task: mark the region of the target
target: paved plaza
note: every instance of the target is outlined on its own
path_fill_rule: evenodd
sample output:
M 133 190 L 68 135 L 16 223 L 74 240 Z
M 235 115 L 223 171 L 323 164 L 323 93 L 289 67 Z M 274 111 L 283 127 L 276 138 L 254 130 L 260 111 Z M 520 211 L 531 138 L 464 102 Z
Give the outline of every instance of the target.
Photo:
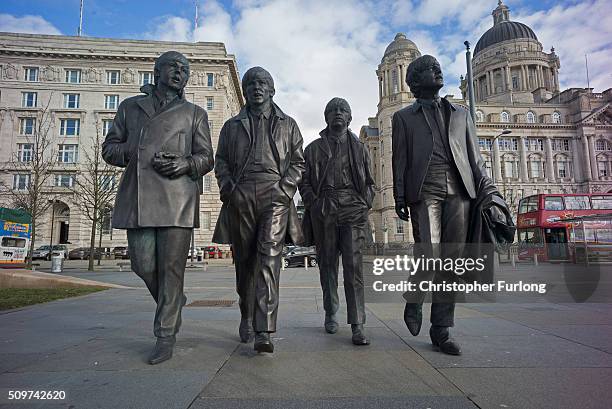
M 463 356 L 448 356 L 431 350 L 426 323 L 420 336 L 412 338 L 402 320 L 403 303 L 400 297 L 396 303 L 367 303 L 367 331 L 372 343 L 367 347 L 352 346 L 350 326 L 344 324 L 335 336 L 324 333 L 322 301 L 317 269 L 290 268 L 281 273 L 281 296 L 274 354 L 254 354 L 252 344 L 240 344 L 237 331 L 240 314 L 236 302 L 228 306 L 187 306 L 183 311 L 183 324 L 172 360 L 153 367 L 145 362 L 154 342 L 152 323 L 155 304 L 139 279 L 131 272 L 119 272 L 115 261 L 109 261 L 97 272 L 86 272 L 84 263 L 68 263 L 64 275 L 123 285 L 127 287 L 0 313 L 0 407 L 15 408 L 298 408 L 555 408 L 609 408 L 612 397 L 612 304 L 513 303 L 458 304 L 453 335 L 462 346 Z M 199 268 L 186 269 L 186 293 L 189 304 L 203 305 L 225 300 L 236 301 L 233 266 L 221 262 L 211 263 L 206 272 Z M 61 401 L 8 402 L 8 390 L 64 390 L 67 398 Z M 533 266 L 519 266 L 516 273 L 533 271 Z M 346 322 L 346 314 L 341 306 L 340 322 Z M 424 316 L 429 314 L 426 304 Z

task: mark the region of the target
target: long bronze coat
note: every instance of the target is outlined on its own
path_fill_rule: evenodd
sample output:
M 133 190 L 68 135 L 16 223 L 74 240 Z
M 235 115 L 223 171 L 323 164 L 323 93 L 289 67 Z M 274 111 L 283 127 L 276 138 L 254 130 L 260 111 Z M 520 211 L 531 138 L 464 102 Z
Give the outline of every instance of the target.
M 403 199 L 407 205 L 419 201 L 422 187 L 427 171 L 433 150 L 433 136 L 430 124 L 421 111 L 422 107 L 419 103 L 415 103 L 398 111 L 393 115 L 392 128 L 392 149 L 393 155 L 392 162 L 395 200 Z M 442 98 L 443 108 L 448 112 L 446 125 L 453 160 L 458 170 L 466 190 L 471 200 L 476 198 L 476 187 L 485 176 L 484 163 L 478 147 L 478 142 L 475 127 L 467 110 L 461 106 L 455 105 Z
M 119 185 L 112 219 L 113 227 L 122 229 L 144 227 L 199 227 L 199 202 L 201 178 L 213 168 L 214 160 L 207 114 L 204 109 L 185 100 L 182 96 L 169 103 L 156 113 L 154 107 L 152 89 L 143 87 L 143 92 L 151 92 L 151 94 L 131 97 L 121 103 L 112 125 L 103 144 L 102 154 L 105 161 L 113 165 L 126 168 Z M 151 165 L 154 154 L 161 151 L 177 153 L 189 158 L 192 168 L 191 174 L 170 179 L 158 173 Z
M 223 203 L 215 229 L 212 242 L 230 244 L 230 223 L 228 211 L 228 202 L 237 183 L 245 170 L 250 151 L 253 147 L 253 139 L 251 134 L 247 109 L 245 106 L 238 115 L 226 121 L 220 133 L 216 156 L 215 172 L 220 190 L 221 199 Z M 287 196 L 293 198 L 304 171 L 303 140 L 297 124 L 294 119 L 283 113 L 275 103 L 271 127 L 271 146 L 281 177 L 279 184 L 281 188 Z M 303 236 L 295 205 L 292 199 L 290 204 L 286 242 L 297 244 L 303 243 Z

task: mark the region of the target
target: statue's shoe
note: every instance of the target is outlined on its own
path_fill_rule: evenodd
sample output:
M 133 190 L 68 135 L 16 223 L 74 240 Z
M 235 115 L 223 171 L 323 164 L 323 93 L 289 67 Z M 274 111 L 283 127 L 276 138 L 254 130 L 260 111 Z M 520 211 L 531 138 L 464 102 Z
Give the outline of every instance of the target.
M 410 332 L 413 336 L 417 336 L 419 334 L 422 324 L 422 305 L 415 303 L 406 303 L 404 311 L 404 321 Z
M 270 333 L 266 332 L 258 332 L 255 334 L 254 347 L 255 351 L 260 352 L 274 353 L 274 346 L 270 338 Z
M 370 343 L 369 339 L 365 336 L 363 326 L 362 324 L 353 324 L 351 325 L 352 333 L 352 343 L 355 345 L 361 346 L 365 345 L 369 345 Z
M 176 340 L 175 336 L 168 337 L 158 337 L 154 348 L 150 355 L 148 360 L 149 364 L 154 365 L 161 363 L 172 358 L 174 345 Z
M 239 328 L 239 333 L 240 339 L 242 343 L 248 343 L 253 341 L 254 337 L 254 332 L 253 330 L 251 321 L 247 319 L 241 319 L 240 325 Z
M 325 321 L 324 325 L 325 327 L 325 331 L 330 334 L 335 334 L 338 330 L 339 326 L 337 321 L 335 315 L 326 315 L 325 317 Z

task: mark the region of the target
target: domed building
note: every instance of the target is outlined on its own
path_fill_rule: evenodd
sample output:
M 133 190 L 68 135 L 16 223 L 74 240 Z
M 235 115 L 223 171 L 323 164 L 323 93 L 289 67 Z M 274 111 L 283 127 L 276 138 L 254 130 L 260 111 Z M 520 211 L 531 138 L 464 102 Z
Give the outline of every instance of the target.
M 489 175 L 495 182 L 516 214 L 520 198 L 540 193 L 585 193 L 612 192 L 612 88 L 596 94 L 591 88 L 573 88 L 560 91 L 559 78 L 560 61 L 553 49 L 547 54 L 535 32 L 525 24 L 510 20 L 510 8 L 500 0 L 492 13 L 494 25 L 482 35 L 474 49 L 473 66 L 476 109 L 476 123 L 480 149 Z M 386 49 L 376 72 L 379 86 L 379 97 L 377 115 L 368 119 L 368 125 L 361 127 L 360 138 L 369 147 L 377 192 L 369 218 L 376 242 L 413 242 L 411 224 L 400 220 L 395 213 L 393 193 L 391 123 L 393 114 L 400 109 L 413 103 L 414 98 L 405 82 L 406 68 L 411 61 L 421 55 L 416 44 L 399 32 Z M 450 98 L 452 102 L 467 106 L 467 81 L 461 78 L 462 99 Z M 500 136 L 503 130 L 511 130 L 510 134 Z

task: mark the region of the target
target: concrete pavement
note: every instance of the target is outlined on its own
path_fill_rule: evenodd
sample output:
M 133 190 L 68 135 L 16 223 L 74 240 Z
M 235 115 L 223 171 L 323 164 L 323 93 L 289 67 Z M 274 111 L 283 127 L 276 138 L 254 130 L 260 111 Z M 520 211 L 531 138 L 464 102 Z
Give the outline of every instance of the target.
M 351 345 L 349 325 L 342 325 L 337 335 L 326 334 L 322 328 L 323 314 L 317 269 L 290 268 L 282 273 L 278 332 L 274 335 L 275 354 L 257 356 L 250 345 L 240 344 L 236 333 L 240 314 L 236 303 L 228 307 L 185 307 L 173 360 L 152 367 L 145 362 L 154 343 L 152 327 L 154 303 L 134 273 L 113 271 L 112 266 L 94 273 L 68 268 L 64 274 L 128 287 L 0 313 L 0 407 L 24 408 L 379 408 L 607 408 L 612 400 L 612 304 L 458 304 L 453 335 L 463 346 L 463 356 L 447 356 L 431 350 L 426 322 L 421 335 L 412 338 L 402 321 L 403 303 L 368 304 L 366 330 L 373 344 L 359 348 Z M 236 300 L 232 265 L 211 265 L 206 272 L 194 268 L 186 273 L 187 302 Z M 63 401 L 7 401 L 8 390 L 64 390 L 67 396 Z M 346 321 L 345 309 L 341 307 L 340 322 Z

